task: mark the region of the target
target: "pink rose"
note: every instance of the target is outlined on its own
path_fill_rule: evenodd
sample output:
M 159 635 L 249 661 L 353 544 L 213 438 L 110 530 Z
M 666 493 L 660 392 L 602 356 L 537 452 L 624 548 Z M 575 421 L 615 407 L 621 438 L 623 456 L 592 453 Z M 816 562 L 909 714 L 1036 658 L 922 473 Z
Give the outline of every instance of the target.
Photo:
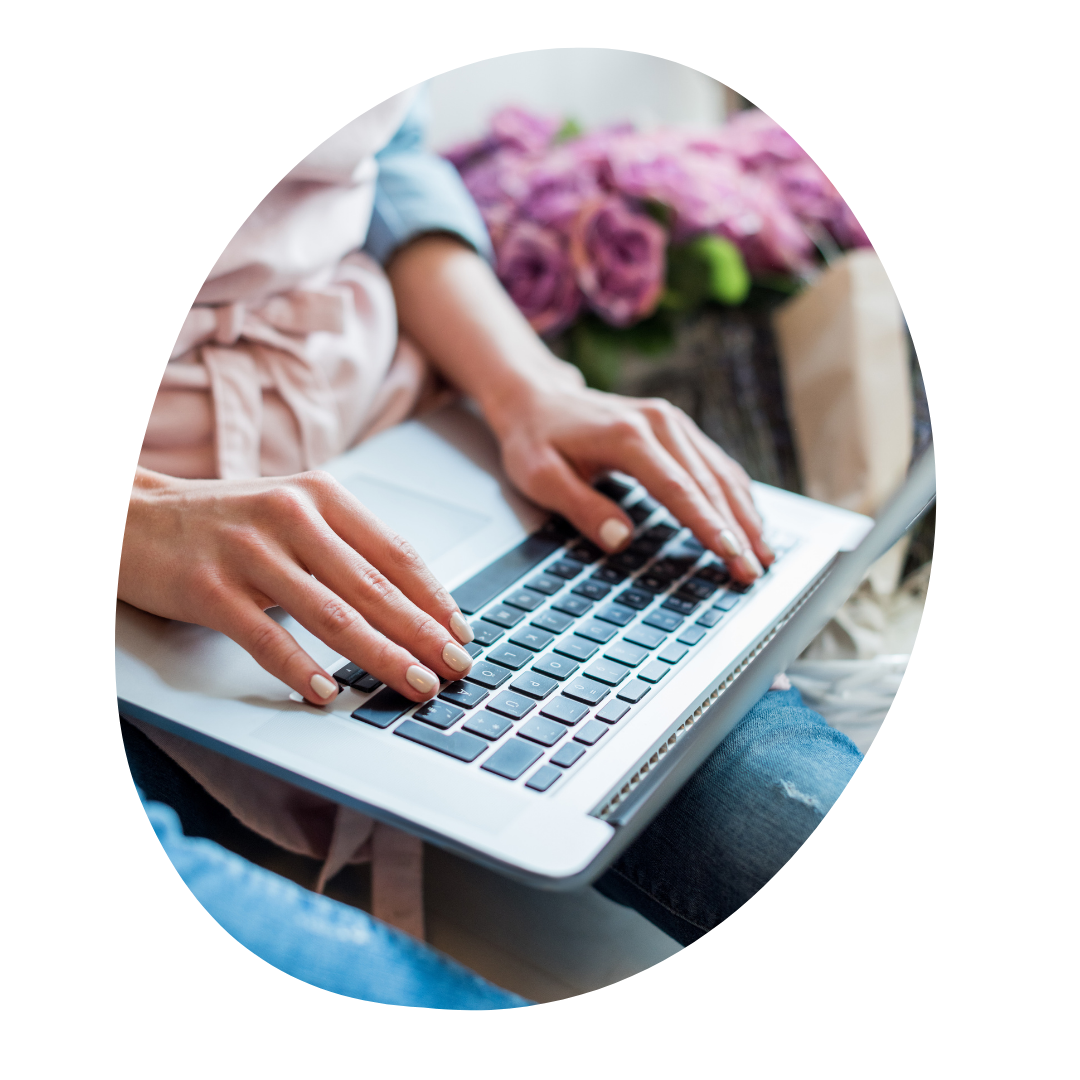
M 541 334 L 554 334 L 571 324 L 581 311 L 583 298 L 578 288 L 564 239 L 556 232 L 530 222 L 518 221 L 507 227 L 498 246 L 496 272 L 508 293 L 536 331 Z
M 667 234 L 659 224 L 643 214 L 631 210 L 620 197 L 611 196 L 598 199 L 584 206 L 577 216 L 571 231 L 570 250 L 578 284 L 592 309 L 611 325 L 624 328 L 652 313 L 664 286 L 666 269 L 665 256 Z

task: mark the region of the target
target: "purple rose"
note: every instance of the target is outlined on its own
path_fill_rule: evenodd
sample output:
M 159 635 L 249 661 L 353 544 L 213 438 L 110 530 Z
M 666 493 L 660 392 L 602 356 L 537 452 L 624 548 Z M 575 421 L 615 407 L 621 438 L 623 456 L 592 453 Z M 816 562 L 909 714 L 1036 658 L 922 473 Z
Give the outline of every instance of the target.
M 564 238 L 554 231 L 529 222 L 519 221 L 507 226 L 498 247 L 496 271 L 511 298 L 539 334 L 554 334 L 571 324 L 581 310 L 583 298 L 577 285 Z
M 511 106 L 502 109 L 493 116 L 491 123 L 492 135 L 500 148 L 506 148 L 529 154 L 541 153 L 548 148 L 561 126 L 560 119 L 530 113 L 523 109 Z
M 664 286 L 667 234 L 659 224 L 647 216 L 631 210 L 620 197 L 610 196 L 595 200 L 581 209 L 571 232 L 570 249 L 578 283 L 591 308 L 612 326 L 625 327 L 652 313 Z

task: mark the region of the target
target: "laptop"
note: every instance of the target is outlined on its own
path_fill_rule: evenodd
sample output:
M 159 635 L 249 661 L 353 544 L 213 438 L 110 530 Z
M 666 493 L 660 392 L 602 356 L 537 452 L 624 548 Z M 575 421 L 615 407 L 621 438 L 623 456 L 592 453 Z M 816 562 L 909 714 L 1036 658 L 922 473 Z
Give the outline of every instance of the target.
M 317 662 L 334 672 L 344 691 L 324 708 L 304 703 L 227 637 L 205 628 L 161 619 L 118 602 L 115 665 L 120 713 L 195 741 L 390 824 L 532 886 L 573 890 L 595 879 L 629 845 L 854 590 L 872 562 L 892 546 L 934 500 L 933 448 L 914 465 L 905 484 L 876 520 L 756 482 L 752 490 L 777 560 L 749 589 L 734 584 L 723 566 L 631 478 L 615 473 L 596 485 L 623 506 L 637 528 L 630 546 L 608 557 L 560 520 L 532 506 L 511 487 L 500 469 L 497 445 L 481 420 L 467 406 L 454 405 L 381 434 L 329 463 L 325 468 L 389 525 L 410 540 L 438 578 L 448 586 L 475 630 L 474 667 L 466 679 L 443 685 L 434 701 L 417 706 L 320 642 L 280 610 L 272 612 Z

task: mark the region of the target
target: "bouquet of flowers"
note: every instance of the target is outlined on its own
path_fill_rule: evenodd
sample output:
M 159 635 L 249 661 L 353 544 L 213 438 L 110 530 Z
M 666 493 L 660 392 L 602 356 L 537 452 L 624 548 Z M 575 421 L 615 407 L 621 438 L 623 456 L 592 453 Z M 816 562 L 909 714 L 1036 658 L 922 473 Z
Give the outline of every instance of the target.
M 648 354 L 669 344 L 673 317 L 708 304 L 736 306 L 746 301 L 754 285 L 790 293 L 809 277 L 823 256 L 870 243 L 852 213 L 824 174 L 794 140 L 765 114 L 753 109 L 740 112 L 722 126 L 702 130 L 668 127 L 641 132 L 626 124 L 583 134 L 575 124 L 509 107 L 494 115 L 488 135 L 446 152 L 481 210 L 494 244 L 497 274 L 521 311 L 542 336 L 571 341 L 570 353 L 596 335 Z

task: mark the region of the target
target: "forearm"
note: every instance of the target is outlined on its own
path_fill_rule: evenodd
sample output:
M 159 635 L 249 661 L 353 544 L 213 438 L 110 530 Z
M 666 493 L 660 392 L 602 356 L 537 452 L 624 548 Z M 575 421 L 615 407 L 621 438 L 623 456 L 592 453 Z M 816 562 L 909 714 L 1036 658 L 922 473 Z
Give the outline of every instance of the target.
M 459 241 L 444 235 L 430 235 L 413 242 L 396 254 L 387 268 L 396 299 L 400 328 L 414 339 L 447 381 L 476 400 L 498 435 L 515 411 L 512 406 L 543 390 L 562 384 L 582 385 L 576 369 L 553 356 L 514 305 L 485 261 Z

